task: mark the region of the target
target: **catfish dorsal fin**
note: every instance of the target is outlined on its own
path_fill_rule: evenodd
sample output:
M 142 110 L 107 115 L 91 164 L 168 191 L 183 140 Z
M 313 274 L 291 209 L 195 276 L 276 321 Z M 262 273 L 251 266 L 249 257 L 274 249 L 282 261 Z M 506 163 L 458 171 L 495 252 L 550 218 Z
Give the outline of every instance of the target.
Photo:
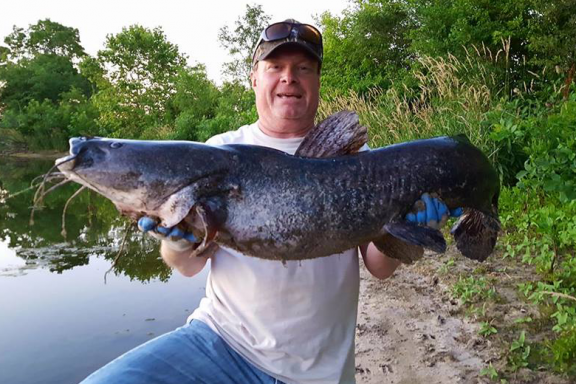
M 294 155 L 304 157 L 325 158 L 345 155 L 357 152 L 368 140 L 367 129 L 359 124 L 359 119 L 357 113 L 350 111 L 341 111 L 330 116 L 321 122 L 308 133 Z

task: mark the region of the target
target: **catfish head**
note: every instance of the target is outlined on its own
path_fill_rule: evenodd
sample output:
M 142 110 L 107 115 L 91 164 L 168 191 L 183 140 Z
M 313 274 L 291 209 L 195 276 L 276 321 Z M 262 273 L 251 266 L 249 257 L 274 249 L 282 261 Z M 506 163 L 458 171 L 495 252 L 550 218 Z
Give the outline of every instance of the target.
M 227 173 L 230 157 L 228 152 L 220 148 L 198 143 L 179 141 L 147 141 L 101 138 L 71 138 L 70 142 L 70 155 L 57 160 L 56 165 L 67 178 L 92 189 L 112 201 L 121 213 L 136 220 L 144 215 L 158 218 L 161 224 L 168 227 L 174 226 L 184 219 L 202 195 L 218 188 L 218 184 Z

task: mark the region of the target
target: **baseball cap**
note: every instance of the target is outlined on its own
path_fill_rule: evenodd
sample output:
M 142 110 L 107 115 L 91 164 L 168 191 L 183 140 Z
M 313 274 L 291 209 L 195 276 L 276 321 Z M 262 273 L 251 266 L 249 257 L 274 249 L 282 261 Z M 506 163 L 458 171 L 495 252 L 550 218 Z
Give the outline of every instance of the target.
M 310 54 L 322 65 L 323 53 L 322 36 L 319 30 L 313 26 L 308 24 L 303 24 L 293 19 L 288 19 L 284 21 L 272 24 L 265 28 L 260 37 L 253 54 L 252 67 L 259 61 L 264 60 L 280 47 L 287 45 L 293 45 L 301 47 Z

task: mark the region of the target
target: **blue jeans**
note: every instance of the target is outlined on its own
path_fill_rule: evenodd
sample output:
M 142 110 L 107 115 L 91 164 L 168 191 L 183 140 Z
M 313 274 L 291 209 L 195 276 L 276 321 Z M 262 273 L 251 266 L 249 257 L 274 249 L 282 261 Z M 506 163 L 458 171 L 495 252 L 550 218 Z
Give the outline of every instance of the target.
M 196 320 L 186 325 L 143 344 L 119 357 L 95 372 L 85 379 L 81 384 L 132 384 L 151 383 L 174 384 L 195 383 L 218 384 L 281 384 L 281 382 L 256 368 L 228 346 L 210 327 L 203 323 Z

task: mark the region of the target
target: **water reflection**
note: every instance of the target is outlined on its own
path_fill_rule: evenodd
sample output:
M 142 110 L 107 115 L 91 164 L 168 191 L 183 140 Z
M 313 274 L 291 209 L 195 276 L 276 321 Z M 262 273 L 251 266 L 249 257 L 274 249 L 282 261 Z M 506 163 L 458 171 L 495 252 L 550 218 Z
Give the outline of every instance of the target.
M 120 217 L 114 206 L 107 200 L 89 190 L 84 191 L 69 204 L 65 219 L 66 239 L 62 234 L 62 215 L 65 203 L 79 187 L 75 185 L 64 185 L 46 197 L 41 209 L 34 211 L 34 225 L 30 225 L 31 211 L 34 189 L 12 198 L 5 197 L 28 188 L 32 180 L 47 171 L 53 165 L 53 160 L 19 160 L 3 158 L 0 162 L 0 188 L 3 197 L 0 201 L 0 238 L 8 248 L 14 250 L 16 256 L 23 259 L 24 263 L 17 267 L 20 271 L 8 271 L 3 267 L 2 273 L 22 273 L 31 268 L 45 268 L 58 273 L 88 263 L 92 255 L 111 260 L 117 255 L 124 234 L 130 224 Z M 133 230 L 129 237 L 123 254 L 114 268 L 114 273 L 127 275 L 132 279 L 147 281 L 154 278 L 166 281 L 172 272 L 158 259 L 157 242 Z
M 27 188 L 32 179 L 48 170 L 53 162 L 0 158 L 0 383 L 52 384 L 77 383 L 93 371 L 129 349 L 182 325 L 204 295 L 207 269 L 193 278 L 187 278 L 172 272 L 160 261 L 156 241 L 135 231 L 129 236 L 128 248 L 104 283 L 104 275 L 118 252 L 126 224 L 109 202 L 86 190 L 70 203 L 66 217 L 67 239 L 61 236 L 61 215 L 65 203 L 78 187 L 67 185 L 48 196 L 42 210 L 36 212 L 34 226 L 29 225 L 33 190 L 6 200 L 7 195 Z

